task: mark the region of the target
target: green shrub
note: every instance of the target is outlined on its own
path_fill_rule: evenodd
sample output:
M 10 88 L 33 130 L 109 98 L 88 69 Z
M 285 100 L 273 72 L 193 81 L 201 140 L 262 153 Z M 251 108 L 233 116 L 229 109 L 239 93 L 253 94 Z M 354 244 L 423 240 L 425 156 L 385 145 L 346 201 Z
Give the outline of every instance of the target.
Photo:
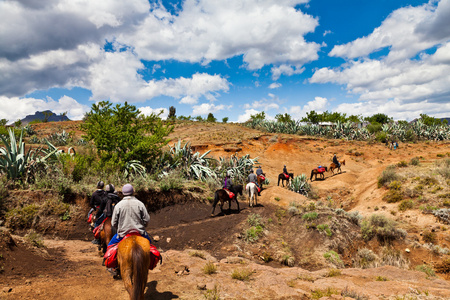
M 437 237 L 436 233 L 427 230 L 423 232 L 422 237 L 423 241 L 426 243 L 436 243 L 437 239 Z
M 200 259 L 205 259 L 205 254 L 203 252 L 199 251 L 190 251 L 189 254 L 190 256 L 195 257 L 202 258 Z
M 325 232 L 327 236 L 331 237 L 332 235 L 332 233 L 328 225 L 329 224 L 320 224 L 317 226 L 317 230 L 321 232 L 323 231 Z
M 40 248 L 44 247 L 44 244 L 42 236 L 34 231 L 35 230 L 30 230 L 25 236 L 26 239 L 34 246 Z
M 254 226 L 244 231 L 243 238 L 246 242 L 248 242 L 252 243 L 257 241 L 263 233 L 263 228 L 260 226 Z
M 429 277 L 434 277 L 436 276 L 435 272 L 431 266 L 427 265 L 423 264 L 425 265 L 420 265 L 416 266 L 416 270 L 419 271 L 423 272 Z
M 402 186 L 402 183 L 399 181 L 395 180 L 391 182 L 390 182 L 388 186 L 390 188 L 388 189 L 395 190 L 401 190 Z
M 384 247 L 382 251 L 381 252 L 379 263 L 380 266 L 388 265 L 392 266 L 406 269 L 409 268 L 409 260 L 404 258 L 401 252 L 401 251 L 395 249 L 391 247 Z
M 409 164 L 405 161 L 399 161 L 401 162 L 397 163 L 397 166 L 400 167 L 407 167 L 408 165 Z
M 241 270 L 236 269 L 235 271 L 234 269 L 231 275 L 232 279 L 238 279 L 236 280 L 246 281 L 250 280 L 250 276 L 254 273 L 251 270 L 247 269 L 239 269 Z
M 214 274 L 217 273 L 217 269 L 216 265 L 212 262 L 207 262 L 203 268 L 203 272 L 208 275 Z
M 420 162 L 418 157 L 415 157 L 410 160 L 410 165 L 416 166 L 419 165 Z
M 396 224 L 393 220 L 389 219 L 382 215 L 373 214 L 366 220 L 362 221 L 361 232 L 362 236 L 364 240 L 368 241 L 376 236 L 379 241 L 383 243 L 389 243 L 397 239 L 402 239 L 406 236 L 406 232 L 402 229 L 397 229 Z
M 385 277 L 381 276 L 378 276 L 374 279 L 377 281 L 387 281 L 389 280 Z
M 412 209 L 414 206 L 414 202 L 411 200 L 403 200 L 399 205 L 398 207 L 399 211 L 405 211 L 409 209 Z
M 160 190 L 166 192 L 172 190 L 181 190 L 183 187 L 183 178 L 179 176 L 175 176 L 167 175 L 169 176 L 164 176 L 159 183 L 159 186 Z
M 341 271 L 341 270 L 333 268 L 331 268 L 331 270 L 330 268 L 325 276 L 326 277 L 331 277 L 340 276 L 342 272 Z
M 378 132 L 375 137 L 376 140 L 382 143 L 386 143 L 386 142 L 388 138 L 388 136 L 386 132 Z M 379 128 L 378 127 L 374 127 L 373 131 L 374 130 Z
M 204 295 L 205 300 L 219 300 L 220 298 L 220 289 L 218 285 L 216 284 L 215 284 L 213 289 L 207 289 Z
M 333 295 L 334 294 L 338 295 L 338 291 L 336 289 L 329 287 L 325 289 L 316 289 L 311 291 L 311 299 L 320 299 L 324 297 L 329 297 Z
M 401 191 L 397 190 L 389 190 L 382 199 L 389 203 L 395 203 L 401 201 L 403 198 L 403 194 Z
M 310 221 L 314 220 L 318 218 L 318 213 L 316 212 L 308 212 L 310 213 L 306 213 L 302 215 L 302 219 L 306 221 Z
M 5 216 L 6 222 L 6 226 L 10 228 L 17 228 L 21 229 L 30 228 L 34 219 L 36 216 L 39 209 L 39 206 L 35 204 L 31 204 L 25 206 L 21 208 L 15 208 L 7 212 Z
M 383 171 L 381 175 L 378 179 L 378 187 L 386 186 L 391 182 L 395 180 L 400 180 L 401 178 L 395 171 L 395 170 L 391 168 L 387 168 L 387 169 Z
M 259 214 L 250 214 L 247 219 L 247 223 L 251 226 L 258 227 L 258 226 L 263 228 L 265 227 L 261 217 Z
M 344 268 L 344 264 L 339 255 L 339 254 L 332 250 L 331 250 L 329 251 L 328 251 L 323 255 L 326 260 L 334 265 L 339 268 Z
M 353 262 L 353 266 L 356 267 L 364 269 L 369 268 L 377 267 L 377 263 L 378 257 L 372 250 L 365 248 L 361 248 L 363 249 L 358 249 L 356 256 Z

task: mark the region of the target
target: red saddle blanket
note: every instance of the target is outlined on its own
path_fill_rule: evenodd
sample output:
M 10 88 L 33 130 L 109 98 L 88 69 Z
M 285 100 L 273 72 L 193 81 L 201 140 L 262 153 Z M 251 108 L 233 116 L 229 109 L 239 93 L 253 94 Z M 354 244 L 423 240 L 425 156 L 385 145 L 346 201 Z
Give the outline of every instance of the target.
M 118 267 L 117 256 L 117 249 L 120 242 L 119 243 L 108 246 L 107 250 L 104 256 L 105 264 L 106 268 L 114 268 L 114 269 Z M 154 245 L 150 244 L 150 261 L 149 270 L 153 270 L 160 260 L 162 263 L 162 258 L 160 253 Z M 122 240 L 122 241 L 129 237 L 129 236 L 136 235 L 140 235 L 139 233 L 135 232 L 131 232 L 125 236 Z
M 321 167 L 323 168 L 317 168 L 317 172 L 320 173 L 321 173 L 325 172 L 325 168 Z
M 100 238 L 100 234 L 103 228 L 103 225 L 107 218 L 104 218 L 106 219 L 102 221 L 102 223 L 95 228 L 94 227 L 93 234 L 94 232 L 94 237 L 95 239 L 99 239 Z
M 229 190 L 224 188 L 224 189 L 227 193 L 229 195 L 230 199 L 233 199 L 235 195 L 234 193 Z
M 266 178 L 262 175 L 259 175 L 260 178 L 263 182 L 265 179 Z
M 260 193 L 261 189 L 262 188 L 258 187 L 257 188 L 258 193 Z
M 284 174 L 285 178 L 288 179 L 289 179 L 289 175 L 288 174 Z

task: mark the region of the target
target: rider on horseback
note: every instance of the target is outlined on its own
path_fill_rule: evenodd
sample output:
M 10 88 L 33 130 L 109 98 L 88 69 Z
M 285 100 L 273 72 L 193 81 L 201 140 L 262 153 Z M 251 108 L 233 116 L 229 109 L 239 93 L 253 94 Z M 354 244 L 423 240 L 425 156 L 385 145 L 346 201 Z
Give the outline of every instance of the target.
M 340 167 L 340 164 L 336 156 L 336 154 L 334 154 L 333 159 L 332 159 L 334 164 L 338 167 Z
M 229 173 L 227 172 L 226 176 L 224 180 L 223 190 L 224 189 L 226 189 L 230 190 L 231 186 L 232 188 L 233 183 Z
M 254 174 L 254 172 L 252 168 L 248 177 L 248 182 L 252 182 L 253 183 L 259 188 L 260 188 L 260 187 L 257 182 L 257 176 L 258 175 Z M 261 196 L 259 191 L 261 190 L 259 189 L 258 190 L 258 196 Z
M 95 223 L 91 224 L 92 229 L 94 229 L 100 220 L 100 224 L 102 220 L 101 218 L 103 214 L 103 210 L 100 209 L 100 208 L 102 204 L 106 199 L 106 193 L 103 189 L 104 187 L 104 182 L 100 180 L 97 184 L 97 190 L 92 194 L 90 202 L 91 210 L 92 211 L 96 211 L 95 219 L 96 221 Z M 91 242 L 95 244 L 100 244 L 100 240 L 99 239 L 95 239 Z
M 125 184 L 122 189 L 122 192 L 125 197 L 115 206 L 111 222 L 112 226 L 117 229 L 117 233 L 113 237 L 108 245 L 109 246 L 118 243 L 131 231 L 138 231 L 142 237 L 149 239 L 150 243 L 152 242 L 145 229 L 146 226 L 150 220 L 150 217 L 144 204 L 133 195 L 134 191 L 132 184 Z
M 103 208 L 104 212 L 105 218 L 112 217 L 114 207 L 120 200 L 119 196 L 115 193 L 115 188 L 113 184 L 108 184 L 106 187 L 107 196 L 108 198 Z
M 285 164 L 283 168 L 283 172 L 285 175 L 287 179 L 289 176 L 286 166 Z

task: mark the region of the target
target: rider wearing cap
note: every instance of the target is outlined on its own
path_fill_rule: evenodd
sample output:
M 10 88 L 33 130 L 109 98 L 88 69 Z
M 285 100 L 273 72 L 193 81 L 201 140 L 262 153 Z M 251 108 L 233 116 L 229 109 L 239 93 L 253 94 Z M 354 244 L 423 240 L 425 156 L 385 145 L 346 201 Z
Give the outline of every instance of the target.
M 252 168 L 248 177 L 248 181 L 250 184 L 250 182 L 254 183 L 259 189 L 259 186 L 257 182 L 257 176 L 258 175 L 254 174 L 254 172 Z M 258 194 L 260 196 L 261 196 L 259 191 Z
M 115 206 L 112 216 L 111 224 L 117 229 L 117 233 L 113 237 L 108 245 L 109 246 L 118 243 L 131 231 L 138 231 L 140 235 L 146 238 L 151 242 L 151 240 L 145 228 L 150 220 L 150 217 L 144 204 L 133 195 L 134 191 L 132 184 L 125 184 L 122 189 L 122 192 L 125 197 Z

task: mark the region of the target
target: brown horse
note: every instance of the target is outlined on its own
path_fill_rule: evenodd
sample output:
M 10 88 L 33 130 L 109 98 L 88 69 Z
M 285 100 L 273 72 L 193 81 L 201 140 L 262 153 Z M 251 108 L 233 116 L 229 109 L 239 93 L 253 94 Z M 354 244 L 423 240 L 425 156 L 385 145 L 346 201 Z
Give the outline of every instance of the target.
M 336 170 L 340 172 L 341 174 L 342 170 L 341 172 L 341 166 L 344 165 L 345 167 L 345 160 L 339 161 L 340 165 L 338 167 L 336 164 L 332 163 L 331 164 L 329 168 L 332 173 L 334 174 L 334 169 L 338 169 Z
M 278 187 L 279 185 L 280 180 L 282 180 L 282 185 L 284 188 L 284 182 L 285 180 L 289 183 L 292 178 L 293 180 L 294 174 L 292 173 L 288 173 L 289 177 L 287 180 L 284 173 L 280 173 L 282 174 L 279 174 L 278 179 Z
M 126 289 L 130 296 L 130 299 L 135 300 L 140 300 L 144 299 L 144 293 L 147 282 L 150 263 L 150 243 L 146 238 L 136 235 L 127 238 L 121 241 L 118 246 L 117 255 L 118 264 L 120 269 L 120 273 Z
M 264 178 L 264 180 L 259 176 L 257 176 L 257 182 L 261 190 L 263 189 L 263 184 L 265 180 Z M 262 175 L 265 177 L 265 176 L 264 172 Z
M 324 172 L 319 172 L 318 168 L 316 168 L 312 170 L 311 173 L 310 181 L 312 181 L 313 176 L 315 175 L 315 180 L 317 180 L 317 175 L 319 174 L 323 180 L 324 178 L 325 180 Z M 325 172 L 328 171 L 328 168 L 325 166 L 324 165 Z
M 107 246 L 116 232 L 115 233 L 116 230 L 112 227 L 111 222 L 111 217 L 107 217 L 105 221 L 102 226 L 102 229 L 100 233 L 100 238 L 101 244 L 99 245 L 99 249 L 100 251 L 101 249 L 104 254 L 106 252 Z
M 228 210 L 230 213 L 231 209 L 231 202 L 232 200 L 236 201 L 237 207 L 238 207 L 238 211 L 240 211 L 239 204 L 237 197 L 238 194 L 243 195 L 243 186 L 241 185 L 233 185 L 230 189 L 230 191 L 234 193 L 236 195 L 232 198 L 230 198 L 227 192 L 223 189 L 217 190 L 215 193 L 214 198 L 213 209 L 211 215 L 212 217 L 214 214 L 215 208 L 219 201 L 221 202 L 220 207 L 222 214 L 223 212 L 223 207 L 225 202 L 228 201 L 229 203 L 229 208 Z

